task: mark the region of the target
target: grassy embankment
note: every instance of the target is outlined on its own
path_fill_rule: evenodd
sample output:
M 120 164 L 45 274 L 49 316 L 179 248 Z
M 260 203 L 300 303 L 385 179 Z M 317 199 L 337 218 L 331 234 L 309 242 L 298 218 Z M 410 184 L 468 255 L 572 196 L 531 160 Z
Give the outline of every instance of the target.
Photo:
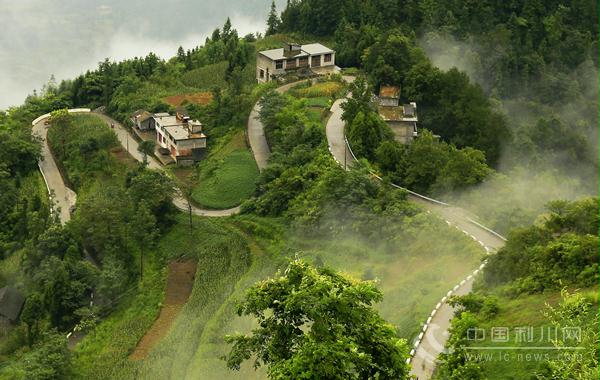
M 552 350 L 553 345 L 548 334 L 550 329 L 551 334 L 557 334 L 555 338 L 561 339 L 562 333 L 560 328 L 555 332 L 543 313 L 547 309 L 547 305 L 555 307 L 562 299 L 559 291 L 543 293 L 522 295 L 517 298 L 509 298 L 501 295 L 498 300 L 499 310 L 497 314 L 477 326 L 487 332 L 484 340 L 470 344 L 471 347 L 495 347 L 495 349 L 473 349 L 469 350 L 473 358 L 477 357 L 481 359 L 480 363 L 483 369 L 484 378 L 492 380 L 497 379 L 524 379 L 535 378 L 534 374 L 545 361 L 556 358 L 560 354 L 577 354 L 577 351 L 560 351 Z M 509 327 L 509 342 L 499 342 L 491 337 L 491 331 L 492 327 Z M 592 310 L 598 310 L 598 293 L 597 288 L 588 288 L 580 291 L 593 305 Z M 515 330 L 520 327 L 531 328 L 532 341 L 518 341 Z M 529 347 L 550 347 L 546 350 L 537 348 L 526 348 Z M 499 347 L 511 347 L 503 350 Z

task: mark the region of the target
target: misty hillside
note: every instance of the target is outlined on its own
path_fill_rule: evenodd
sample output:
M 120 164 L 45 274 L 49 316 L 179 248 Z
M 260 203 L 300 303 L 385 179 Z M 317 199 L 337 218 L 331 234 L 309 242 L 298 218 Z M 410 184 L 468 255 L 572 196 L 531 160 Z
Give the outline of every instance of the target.
M 0 109 L 0 174 L 0 380 L 114 379 L 452 379 L 597 379 L 599 374 L 598 333 L 599 277 L 599 103 L 598 2 L 587 0 L 446 1 L 330 0 L 251 1 L 230 3 L 177 1 L 28 1 L 0 3 L 6 31 L 0 35 Z
M 0 84 L 3 89 L 0 95 L 0 109 L 20 104 L 35 88 L 39 91 L 53 74 L 58 80 L 70 78 L 96 66 L 98 62 L 108 57 L 115 60 L 144 55 L 151 51 L 165 58 L 174 55 L 179 44 L 189 48 L 203 42 L 215 26 L 215 20 L 224 20 L 227 16 L 232 18 L 241 34 L 264 30 L 264 20 L 269 6 L 267 2 L 258 0 L 233 2 L 203 1 L 201 5 L 193 1 L 166 2 L 162 1 L 52 1 L 28 0 L 16 2 L 0 2 L 0 9 L 4 18 L 4 30 L 0 37 Z

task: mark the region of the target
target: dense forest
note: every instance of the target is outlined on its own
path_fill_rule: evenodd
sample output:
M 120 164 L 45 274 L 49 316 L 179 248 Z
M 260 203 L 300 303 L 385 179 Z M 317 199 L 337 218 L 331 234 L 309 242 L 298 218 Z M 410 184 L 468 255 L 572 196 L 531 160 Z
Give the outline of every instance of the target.
M 502 312 L 499 299 L 508 303 L 563 291 L 564 301 L 547 308 L 550 320 L 558 322 L 571 304 L 571 318 L 580 318 L 587 331 L 596 331 L 590 305 L 597 305 L 597 297 L 568 293 L 598 285 L 598 198 L 573 199 L 598 192 L 598 3 L 594 1 L 484 1 L 290 0 L 280 14 L 273 5 L 265 34 L 238 35 L 229 19 L 194 49 L 181 48 L 168 61 L 152 54 L 115 63 L 108 59 L 72 80 L 51 81 L 21 104 L 0 114 L 0 287 L 11 284 L 27 296 L 19 324 L 0 340 L 0 377 L 10 379 L 131 378 L 146 375 L 223 374 L 197 363 L 184 370 L 165 362 L 191 358 L 199 343 L 180 336 L 186 355 L 162 347 L 154 363 L 134 364 L 127 357 L 157 316 L 164 291 L 166 263 L 191 254 L 211 272 L 199 282 L 210 300 L 194 301 L 186 313 L 210 333 L 203 350 L 228 359 L 229 368 L 240 370 L 245 360 L 257 353 L 273 379 L 302 376 L 304 365 L 328 350 L 352 353 L 358 347 L 368 347 L 370 357 L 349 354 L 313 368 L 313 379 L 325 370 L 340 378 L 406 377 L 407 340 L 418 332 L 422 306 L 414 297 L 432 300 L 455 279 L 432 273 L 423 274 L 418 291 L 385 281 L 393 301 L 411 298 L 412 305 L 402 305 L 402 327 L 391 328 L 382 317 L 398 317 L 388 303 L 380 310 L 371 306 L 387 299 L 372 282 L 398 252 L 411 260 L 439 258 L 448 266 L 479 261 L 470 240 L 407 200 L 407 192 L 389 187 L 389 182 L 466 207 L 492 228 L 509 236 L 505 247 L 491 257 L 474 294 L 453 300 L 462 310 L 453 323 L 450 347 L 464 345 L 467 328 L 481 322 L 489 323 Z M 65 108 L 86 107 L 102 111 L 130 128 L 133 111 L 174 112 L 166 97 L 202 91 L 210 95 L 207 104 L 182 103 L 189 115 L 202 121 L 212 149 L 226 155 L 233 136 L 243 135 L 252 106 L 259 101 L 260 115 L 272 153 L 268 167 L 249 183 L 251 196 L 241 204 L 241 215 L 218 222 L 180 214 L 171 203 L 176 185 L 191 195 L 177 174 L 154 171 L 130 158 L 106 123 L 92 116 L 70 115 Z M 277 84 L 255 84 L 255 53 L 293 39 L 298 42 L 321 41 L 336 49 L 336 63 L 356 79 L 348 86 L 341 75 L 295 85 L 285 94 L 273 90 Z M 31 120 L 52 111 L 48 141 L 66 183 L 79 195 L 70 222 L 61 225 L 37 166 L 41 151 L 41 140 L 31 133 Z M 383 84 L 400 86 L 402 102 L 418 102 L 419 136 L 410 146 L 397 143 L 374 107 L 372 96 Z M 292 308 L 298 278 L 353 297 L 316 302 L 321 293 L 308 291 L 295 301 L 327 309 L 349 301 L 364 313 L 324 319 L 302 307 L 287 319 L 265 319 L 264 308 L 277 308 L 276 295 L 284 296 Z M 280 328 L 278 337 L 285 337 L 289 327 L 304 356 L 242 335 L 227 338 L 232 345 L 223 350 L 224 328 L 234 317 L 233 295 L 246 298 L 236 312 Z M 343 107 L 348 141 L 361 160 L 351 171 L 344 171 L 329 155 L 324 127 L 332 101 L 352 93 Z M 485 378 L 488 368 L 465 361 L 465 352 L 458 349 L 442 357 L 439 378 Z M 597 334 L 585 346 L 593 355 L 572 369 L 552 361 L 537 370 L 540 378 L 570 378 L 574 371 L 598 374 Z M 332 345 L 320 346 L 297 329 L 297 319 L 317 320 L 318 335 Z M 346 261 L 360 265 L 360 281 L 347 277 L 324 265 Z M 68 347 L 66 333 L 75 330 L 90 333 L 78 348 Z M 288 267 L 287 271 L 264 287 L 248 284 Z M 216 155 L 206 176 L 218 176 L 224 160 Z M 368 330 L 341 328 L 348 321 L 373 327 Z M 348 250 L 348 257 L 326 244 L 337 241 Z M 381 174 L 383 182 L 372 181 L 371 173 Z M 335 371 L 342 362 L 356 367 Z M 378 339 L 386 343 L 382 349 L 372 347 Z M 210 321 L 209 310 L 219 319 Z

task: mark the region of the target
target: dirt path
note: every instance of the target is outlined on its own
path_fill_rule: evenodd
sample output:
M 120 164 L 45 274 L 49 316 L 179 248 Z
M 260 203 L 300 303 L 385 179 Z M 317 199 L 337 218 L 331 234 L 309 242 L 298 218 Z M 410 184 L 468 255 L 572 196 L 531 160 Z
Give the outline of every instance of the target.
M 174 261 L 169 264 L 168 269 L 169 270 L 164 302 L 158 317 L 152 326 L 139 342 L 137 346 L 129 358 L 132 360 L 140 360 L 145 358 L 152 349 L 163 337 L 167 335 L 168 331 L 189 297 L 193 288 L 196 271 L 196 261 L 188 261 L 180 262 Z

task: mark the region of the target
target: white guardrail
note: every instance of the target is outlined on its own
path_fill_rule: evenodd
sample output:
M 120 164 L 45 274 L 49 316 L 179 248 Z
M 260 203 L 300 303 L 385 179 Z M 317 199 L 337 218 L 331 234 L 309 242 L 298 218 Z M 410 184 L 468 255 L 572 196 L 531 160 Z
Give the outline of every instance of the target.
M 406 363 L 410 364 L 422 342 L 424 336 L 437 312 L 448 300 L 456 292 L 463 286 L 473 279 L 485 266 L 488 263 L 486 259 L 481 265 L 452 288 L 436 305 L 423 325 L 417 338 L 414 342 L 408 358 L 406 359 Z M 429 202 L 440 205 L 450 207 L 451 205 L 447 203 L 425 196 L 393 183 L 391 183 L 391 186 L 405 191 L 414 196 Z M 469 222 L 483 229 L 506 242 L 506 238 L 498 233 L 470 218 L 466 218 Z M 348 139 L 344 137 L 346 147 L 355 161 L 359 161 L 354 153 L 349 143 Z M 383 179 L 371 170 L 372 175 L 379 180 L 383 182 Z M 490 251 L 489 248 L 480 242 L 480 243 L 489 255 Z M 459 228 L 465 234 L 472 237 L 477 241 L 475 237 L 464 231 Z

